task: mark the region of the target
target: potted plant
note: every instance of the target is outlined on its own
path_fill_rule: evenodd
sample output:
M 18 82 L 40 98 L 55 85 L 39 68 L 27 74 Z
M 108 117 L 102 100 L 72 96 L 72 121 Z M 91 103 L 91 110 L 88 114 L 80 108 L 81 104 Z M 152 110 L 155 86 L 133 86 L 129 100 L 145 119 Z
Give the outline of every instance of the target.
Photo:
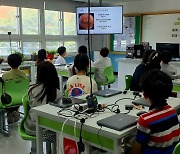
M 36 52 L 32 52 L 31 56 L 31 60 L 34 61 L 38 60 L 37 59 L 37 53 Z
M 57 52 L 56 50 L 48 50 L 47 53 L 47 59 L 52 60 L 53 60 L 54 56 Z
M 23 62 L 24 60 L 24 54 L 21 52 L 17 50 L 15 50 L 14 49 L 13 54 L 18 54 L 22 59 Z

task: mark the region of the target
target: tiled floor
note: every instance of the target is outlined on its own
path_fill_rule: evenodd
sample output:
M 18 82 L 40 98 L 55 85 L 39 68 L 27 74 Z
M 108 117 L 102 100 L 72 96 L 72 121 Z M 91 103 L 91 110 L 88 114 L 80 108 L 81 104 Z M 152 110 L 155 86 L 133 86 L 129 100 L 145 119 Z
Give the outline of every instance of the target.
M 0 135 L 0 154 L 29 154 L 30 150 L 31 144 L 29 141 L 25 141 L 22 139 L 21 138 L 18 133 L 18 124 L 11 126 L 10 125 L 10 130 L 11 134 L 10 137 L 6 137 L 1 134 Z M 116 89 L 118 87 L 117 80 L 117 75 L 116 78 L 116 82 L 110 86 L 112 87 L 110 88 Z

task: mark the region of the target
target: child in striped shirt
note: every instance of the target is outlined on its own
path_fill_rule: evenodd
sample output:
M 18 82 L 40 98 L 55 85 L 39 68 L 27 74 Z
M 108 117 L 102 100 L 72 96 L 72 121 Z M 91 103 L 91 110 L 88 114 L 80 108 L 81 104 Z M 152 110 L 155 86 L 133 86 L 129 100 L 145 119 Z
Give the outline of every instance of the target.
M 180 133 L 180 129 L 178 119 L 176 112 L 171 106 L 167 104 L 166 99 L 170 96 L 172 89 L 172 83 L 171 78 L 164 73 L 158 70 L 152 70 L 142 75 L 141 82 L 140 82 L 143 92 L 145 99 L 148 99 L 151 104 L 151 105 L 148 112 L 140 116 L 138 122 L 137 127 L 136 142 L 134 147 L 132 151 L 132 153 L 141 154 L 139 153 L 148 154 L 172 154 L 174 149 L 174 148 L 179 141 Z

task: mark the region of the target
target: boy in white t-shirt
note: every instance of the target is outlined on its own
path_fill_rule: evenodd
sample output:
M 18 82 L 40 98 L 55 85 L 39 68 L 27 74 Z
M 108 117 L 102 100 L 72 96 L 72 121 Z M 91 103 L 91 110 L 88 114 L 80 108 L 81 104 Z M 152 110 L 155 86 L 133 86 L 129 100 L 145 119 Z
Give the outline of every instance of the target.
M 103 73 L 104 73 L 104 69 L 107 67 L 112 66 L 111 60 L 108 56 L 109 52 L 109 49 L 106 47 L 105 47 L 101 49 L 100 52 L 100 59 L 94 62 L 93 66 L 95 69 L 95 80 L 98 82 L 106 82 L 107 80 Z
M 59 55 L 55 62 L 55 64 L 61 65 L 66 64 L 66 62 L 64 58 L 65 57 L 67 52 L 66 53 L 66 48 L 62 46 L 60 48 L 59 46 L 57 53 L 58 51 Z
M 85 54 L 77 54 L 74 61 L 74 67 L 76 71 L 76 75 L 74 75 L 68 79 L 67 83 L 67 87 L 68 95 L 71 96 L 79 96 L 85 94 L 89 94 L 90 92 L 91 87 L 90 82 L 90 77 L 86 76 L 87 70 L 89 66 L 89 60 L 87 55 Z M 96 92 L 97 90 L 97 85 L 94 79 L 92 79 L 92 92 Z

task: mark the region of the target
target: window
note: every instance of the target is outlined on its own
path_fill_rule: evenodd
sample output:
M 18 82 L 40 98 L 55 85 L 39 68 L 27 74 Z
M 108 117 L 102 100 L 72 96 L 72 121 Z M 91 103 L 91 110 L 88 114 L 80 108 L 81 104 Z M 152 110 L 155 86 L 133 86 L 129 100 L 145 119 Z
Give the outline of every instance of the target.
M 15 7 L 4 6 L 0 6 L 0 34 L 8 34 L 6 33 L 11 32 L 13 34 L 18 34 L 18 21 L 17 18 L 18 20 L 17 16 L 18 18 L 17 12 L 17 8 Z
M 61 42 L 54 42 L 50 41 L 52 42 L 46 42 L 46 49 L 49 50 L 57 50 L 58 48 L 59 47 L 63 45 L 63 43 Z
M 66 51 L 69 52 L 77 52 L 77 42 L 71 41 L 67 41 L 65 42 L 64 43 L 65 48 L 66 46 Z
M 14 52 L 14 51 L 18 51 L 19 49 L 19 43 L 17 42 L 11 42 L 11 45 L 12 49 L 10 49 L 10 43 L 8 42 L 0 42 L 0 55 L 3 56 L 8 55 Z
M 40 42 L 23 42 L 23 53 L 26 54 L 32 54 L 33 52 L 37 52 L 40 48 Z
M 76 35 L 76 14 L 75 13 L 65 12 L 64 13 L 64 35 Z
M 22 8 L 22 28 L 23 34 L 30 35 L 35 35 L 39 34 L 40 25 L 39 22 L 39 13 L 38 9 L 32 9 L 26 8 Z
M 45 10 L 45 34 L 48 35 L 60 35 L 60 19 L 59 12 L 57 11 L 51 11 Z

